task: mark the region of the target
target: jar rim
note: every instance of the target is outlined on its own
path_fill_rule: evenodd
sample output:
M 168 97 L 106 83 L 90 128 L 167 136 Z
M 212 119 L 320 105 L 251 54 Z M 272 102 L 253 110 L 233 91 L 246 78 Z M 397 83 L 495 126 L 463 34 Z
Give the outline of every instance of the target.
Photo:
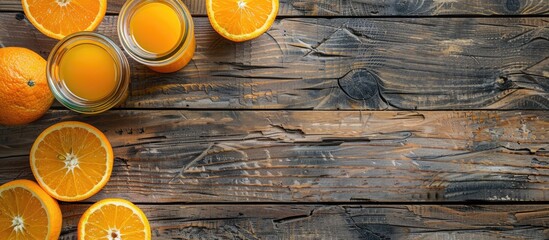
M 77 112 L 87 114 L 96 114 L 106 111 L 122 102 L 128 96 L 130 77 L 130 70 L 129 63 L 121 49 L 109 38 L 98 33 L 90 32 L 78 32 L 67 36 L 57 43 L 49 55 L 47 63 L 46 72 L 49 87 L 55 97 L 61 104 L 70 109 Z M 81 44 L 93 44 L 102 48 L 110 54 L 116 65 L 116 86 L 112 93 L 101 99 L 97 100 L 89 100 L 81 98 L 70 91 L 65 85 L 63 79 L 60 78 L 59 64 L 65 53 L 70 49 Z
M 165 66 L 176 62 L 186 51 L 190 44 L 189 40 L 194 31 L 194 23 L 188 10 L 180 0 L 128 0 L 122 7 L 119 14 L 117 25 L 117 30 L 120 42 L 123 48 L 131 58 L 142 64 L 149 66 Z M 151 53 L 144 50 L 136 43 L 130 32 L 130 21 L 132 16 L 138 9 L 147 4 L 156 2 L 160 2 L 168 5 L 175 11 L 181 23 L 182 31 L 179 42 L 177 44 L 172 50 L 160 55 Z

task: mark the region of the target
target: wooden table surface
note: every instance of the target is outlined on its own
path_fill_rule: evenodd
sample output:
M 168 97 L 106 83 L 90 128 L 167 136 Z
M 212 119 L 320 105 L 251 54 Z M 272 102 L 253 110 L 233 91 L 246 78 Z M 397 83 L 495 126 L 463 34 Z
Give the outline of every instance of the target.
M 61 239 L 76 239 L 75 231 L 80 215 L 92 202 L 109 197 L 122 197 L 137 203 L 150 219 L 155 239 L 549 239 L 549 37 L 549 0 L 281 0 L 278 19 L 267 33 L 251 42 L 233 43 L 223 39 L 212 28 L 206 18 L 204 0 L 184 0 L 195 18 L 197 52 L 188 67 L 174 74 L 157 74 L 131 60 L 132 81 L 130 97 L 123 106 L 95 116 L 78 115 L 56 103 L 42 119 L 26 126 L 0 127 L 0 184 L 16 179 L 33 179 L 28 162 L 28 154 L 33 141 L 44 128 L 61 121 L 78 120 L 92 124 L 104 132 L 115 148 L 115 165 L 110 182 L 100 193 L 81 203 L 62 203 L 64 219 Z M 46 57 L 56 42 L 39 33 L 24 17 L 18 0 L 1 0 L 0 5 L 0 45 L 28 47 Z M 117 14 L 124 0 L 109 0 L 108 14 L 97 31 L 118 42 L 116 31 Z

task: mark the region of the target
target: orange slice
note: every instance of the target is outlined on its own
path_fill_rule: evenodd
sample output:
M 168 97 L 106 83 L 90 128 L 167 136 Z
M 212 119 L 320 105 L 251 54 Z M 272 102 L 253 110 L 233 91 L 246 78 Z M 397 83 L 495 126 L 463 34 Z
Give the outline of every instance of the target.
M 78 225 L 78 240 L 116 240 L 151 240 L 151 229 L 147 218 L 142 210 L 129 201 L 122 199 L 111 198 L 102 200 L 94 204 L 87 209 L 81 218 Z
M 55 124 L 51 126 L 42 132 L 35 141 L 32 147 L 30 155 L 30 163 L 33 174 L 42 188 L 53 197 L 59 200 L 66 201 L 78 201 L 86 199 L 90 197 L 101 190 L 108 181 L 112 172 L 113 160 L 113 153 L 111 145 L 105 135 L 100 131 L 94 127 L 88 124 L 80 122 L 69 121 Z
M 41 189 L 39 185 L 32 181 L 26 180 L 16 180 L 0 186 L 0 239 L 6 240 L 25 239 L 44 239 L 51 240 L 58 239 L 61 231 L 62 223 L 62 214 L 58 204 L 54 199 Z
M 252 39 L 258 37 L 269 29 L 273 23 L 278 13 L 279 4 L 279 0 L 206 0 L 206 5 L 208 17 L 212 26 L 219 34 L 228 39 L 236 42 L 240 42 Z
M 31 23 L 40 31 L 44 34 L 52 38 L 61 39 L 70 34 L 81 31 L 93 31 L 101 22 L 106 13 L 107 5 L 107 0 L 21 0 L 24 12 Z

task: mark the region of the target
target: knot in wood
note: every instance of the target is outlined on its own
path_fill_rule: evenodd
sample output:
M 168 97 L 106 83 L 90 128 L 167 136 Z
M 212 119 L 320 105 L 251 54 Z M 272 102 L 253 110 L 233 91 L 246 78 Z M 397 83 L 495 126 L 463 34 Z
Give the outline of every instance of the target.
M 506 90 L 512 87 L 513 83 L 505 76 L 499 76 L 496 80 L 496 85 L 497 89 L 501 90 Z
M 351 98 L 357 100 L 365 100 L 369 99 L 378 93 L 378 81 L 377 76 L 365 69 L 356 69 L 349 72 L 344 76 L 338 80 L 339 86 L 346 95 Z
M 505 3 L 505 9 L 512 13 L 515 13 L 520 9 L 521 5 L 519 0 L 506 0 Z
M 395 10 L 400 13 L 406 12 L 408 9 L 410 4 L 410 0 L 399 0 L 395 2 Z

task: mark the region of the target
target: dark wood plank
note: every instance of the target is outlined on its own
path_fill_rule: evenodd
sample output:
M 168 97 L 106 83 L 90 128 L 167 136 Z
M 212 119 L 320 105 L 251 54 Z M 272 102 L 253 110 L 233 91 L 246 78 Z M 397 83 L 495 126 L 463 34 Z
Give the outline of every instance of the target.
M 416 0 L 412 1 L 404 0 L 348 0 L 344 1 L 324 0 L 280 0 L 279 16 L 437 16 L 460 15 L 544 15 L 549 13 L 549 0 L 485 0 L 481 1 L 473 0 Z M 181 0 L 186 4 L 193 15 L 206 15 L 205 0 Z M 0 3 L 0 11 L 22 11 L 20 0 L 3 0 Z M 108 12 L 112 14 L 118 13 L 125 0 L 108 0 Z
M 247 109 L 251 108 L 286 109 L 533 109 L 549 109 L 549 20 L 542 18 L 507 18 L 441 19 L 437 18 L 419 19 L 286 19 L 277 21 L 269 32 L 256 40 L 237 44 L 224 40 L 212 30 L 207 18 L 195 18 L 197 37 L 197 52 L 192 62 L 182 71 L 172 74 L 157 74 L 132 61 L 132 91 L 125 108 L 226 108 Z M 6 46 L 24 46 L 47 56 L 55 41 L 40 34 L 26 20 L 18 21 L 15 13 L 1 13 L 0 21 L 0 43 Z M 116 17 L 106 17 L 98 31 L 118 41 L 116 34 Z
M 448 206 L 430 205 L 339 205 L 332 206 L 320 205 L 197 205 L 193 206 L 183 205 L 139 205 L 151 221 L 153 239 L 360 239 L 376 240 L 387 239 L 503 239 L 520 239 L 541 240 L 549 238 L 549 205 L 521 205 L 501 206 L 479 205 L 452 205 Z M 76 226 L 81 215 L 89 205 L 63 205 L 64 222 L 61 240 L 76 239 Z
M 80 120 L 90 123 L 105 132 L 114 147 L 116 161 L 111 179 L 103 191 L 94 196 L 92 200 L 108 197 L 124 197 L 140 202 L 294 202 L 401 201 L 458 201 L 475 200 L 498 201 L 549 201 L 549 111 L 498 111 L 449 112 L 443 111 L 417 112 L 299 111 L 166 111 L 110 111 L 99 116 L 84 116 L 66 111 L 52 111 L 36 124 L 19 127 L 0 127 L 0 184 L 18 178 L 33 178 L 28 163 L 28 153 L 36 136 L 49 125 L 65 120 Z

